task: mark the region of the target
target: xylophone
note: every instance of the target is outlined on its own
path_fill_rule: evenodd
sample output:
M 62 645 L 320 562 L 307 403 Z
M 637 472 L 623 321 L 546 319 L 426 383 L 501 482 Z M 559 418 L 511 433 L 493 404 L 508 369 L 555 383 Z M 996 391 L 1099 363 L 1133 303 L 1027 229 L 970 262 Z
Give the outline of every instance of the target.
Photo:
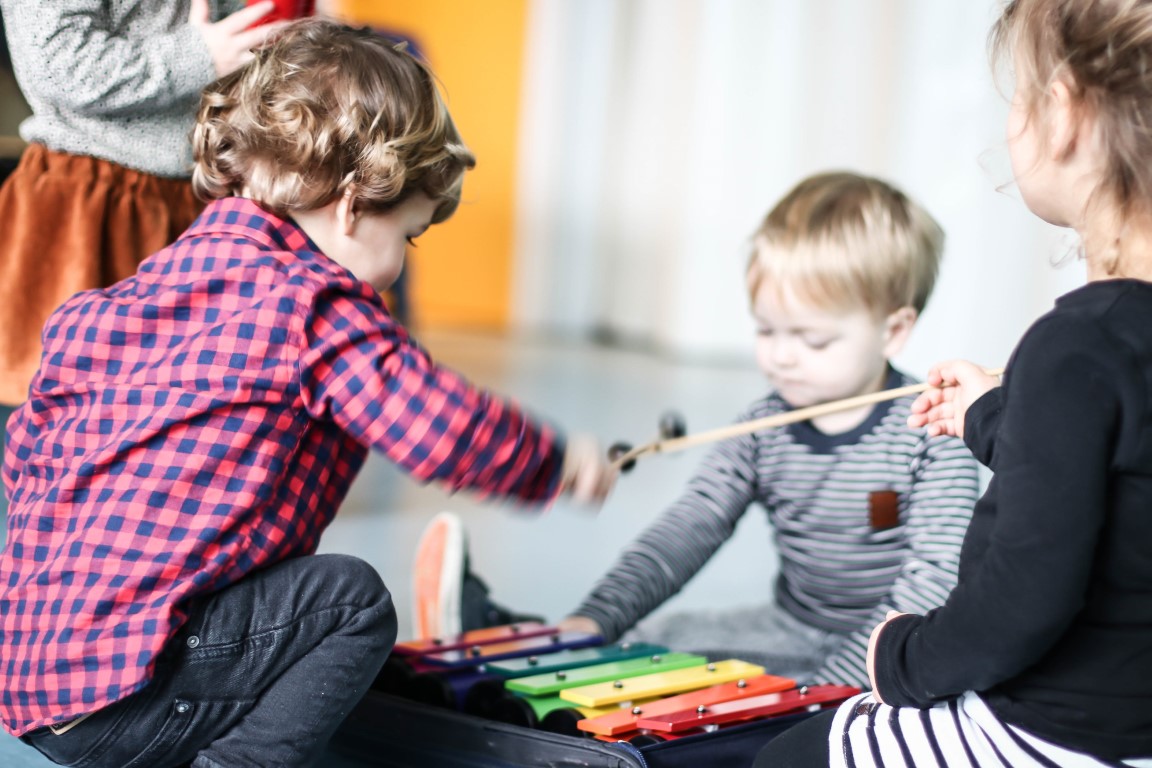
M 799 685 L 793 680 L 766 673 L 763 667 L 737 659 L 711 660 L 695 654 L 675 652 L 658 645 L 639 643 L 604 644 L 599 636 L 561 631 L 536 622 L 480 630 L 449 638 L 423 639 L 399 644 L 377 678 L 368 699 L 372 714 L 360 713 L 360 726 L 388 727 L 382 721 L 394 715 L 405 721 L 410 732 L 425 728 L 444 744 L 445 754 L 420 758 L 424 765 L 456 765 L 448 757 L 451 730 L 472 728 L 483 735 L 471 750 L 492 752 L 493 765 L 633 765 L 616 759 L 625 754 L 638 754 L 657 745 L 671 756 L 680 743 L 710 743 L 729 734 L 760 734 L 750 742 L 758 748 L 778 730 L 823 708 L 834 706 L 860 691 L 855 687 L 840 685 Z M 547 751 L 613 756 L 562 763 L 563 755 Z M 635 765 L 677 765 L 640 759 Z M 483 765 L 474 754 L 464 764 Z M 538 758 L 523 757 L 534 750 Z

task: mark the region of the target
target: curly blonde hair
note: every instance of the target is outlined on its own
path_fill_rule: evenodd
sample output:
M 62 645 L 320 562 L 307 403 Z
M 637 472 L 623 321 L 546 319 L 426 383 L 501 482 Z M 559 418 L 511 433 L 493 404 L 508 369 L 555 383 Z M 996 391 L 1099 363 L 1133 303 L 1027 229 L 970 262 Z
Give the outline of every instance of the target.
M 202 200 L 244 194 L 280 216 L 321 207 L 352 189 L 354 210 L 383 213 L 419 191 L 439 202 L 433 222 L 446 220 L 458 205 L 464 171 L 475 166 L 475 157 L 463 143 L 441 97 L 434 77 L 425 64 L 374 32 L 312 18 L 294 23 L 243 67 L 204 89 L 192 138 L 195 163 L 192 182 Z
M 928 213 L 899 190 L 881 180 L 848 172 L 827 172 L 803 179 L 774 206 L 757 230 L 746 276 L 748 289 L 753 302 L 761 288 L 791 292 L 818 307 L 864 308 L 882 317 L 907 305 L 921 313 L 934 287 L 944 243 L 944 232 Z
M 1136 217 L 1152 217 L 1152 86 L 1152 3 L 1148 0 L 1012 0 L 1006 4 L 988 39 L 994 66 L 1014 58 L 1017 91 L 1031 116 L 1042 114 L 1043 101 L 1051 84 L 1058 80 L 1067 86 L 1079 106 L 1091 110 L 1106 157 L 1106 167 L 1092 199 L 1116 206 L 1124 224 Z

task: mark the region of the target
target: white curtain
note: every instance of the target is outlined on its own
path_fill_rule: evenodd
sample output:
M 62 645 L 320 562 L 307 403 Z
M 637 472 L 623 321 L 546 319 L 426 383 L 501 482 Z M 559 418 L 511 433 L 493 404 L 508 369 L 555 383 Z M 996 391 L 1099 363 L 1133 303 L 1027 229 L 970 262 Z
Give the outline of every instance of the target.
M 600 333 L 694 359 L 724 359 L 750 355 L 753 334 L 742 277 L 751 233 L 774 201 L 806 174 L 841 167 L 887 178 L 924 204 L 943 225 L 949 238 L 941 279 L 912 342 L 897 363 L 919 376 L 937 359 L 960 356 L 990 365 L 1002 364 L 1021 333 L 1058 295 L 1083 282 L 1083 269 L 1073 255 L 1062 268 L 1053 263 L 1075 250 L 1071 240 L 1032 217 L 1011 185 L 1003 136 L 1007 94 L 996 88 L 986 54 L 986 34 L 1000 7 L 991 0 L 531 0 L 520 146 L 515 322 L 519 329 L 577 335 Z

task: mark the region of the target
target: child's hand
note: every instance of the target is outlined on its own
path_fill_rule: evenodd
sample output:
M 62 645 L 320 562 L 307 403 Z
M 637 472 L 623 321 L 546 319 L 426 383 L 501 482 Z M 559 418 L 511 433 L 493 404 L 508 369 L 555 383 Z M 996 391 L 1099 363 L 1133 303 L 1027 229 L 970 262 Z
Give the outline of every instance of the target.
M 598 635 L 603 635 L 603 631 L 596 621 L 587 616 L 569 616 L 557 623 L 557 628 L 562 631 L 587 633 Z
M 619 472 L 611 465 L 596 439 L 586 436 L 569 436 L 563 466 L 561 484 L 561 493 L 569 493 L 577 503 L 600 505 L 611 491 Z
M 217 75 L 224 76 L 238 69 L 253 58 L 252 50 L 261 47 L 273 35 L 283 28 L 288 22 L 275 22 L 257 27 L 251 26 L 272 11 L 275 5 L 270 1 L 253 4 L 212 24 L 208 0 L 192 0 L 188 23 L 199 30 L 207 46 Z
M 872 696 L 878 703 L 884 703 L 877 689 L 875 673 L 874 669 L 876 648 L 879 636 L 886 624 L 895 618 L 906 614 L 896 611 L 888 611 L 884 621 L 878 624 L 872 631 L 870 637 L 866 655 L 866 667 L 872 691 Z
M 967 361 L 955 360 L 938 364 L 930 370 L 926 381 L 932 387 L 920 395 L 912 404 L 908 425 L 914 427 L 925 427 L 930 436 L 948 435 L 963 438 L 965 416 L 969 407 L 985 393 L 999 385 L 998 379 L 985 373 L 983 369 Z

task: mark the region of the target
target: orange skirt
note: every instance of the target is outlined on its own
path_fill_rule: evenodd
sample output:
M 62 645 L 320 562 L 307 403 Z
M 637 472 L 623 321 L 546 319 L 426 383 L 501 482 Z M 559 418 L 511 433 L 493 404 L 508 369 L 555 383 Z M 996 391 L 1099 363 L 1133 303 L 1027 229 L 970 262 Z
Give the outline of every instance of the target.
M 140 261 L 175 240 L 193 221 L 204 205 L 195 198 L 188 180 L 156 177 L 95 158 L 51 151 L 34 143 L 26 148 L 16 169 L 0 189 L 0 403 L 14 405 L 24 401 L 31 378 L 39 365 L 41 328 L 52 311 L 77 291 L 108 286 L 135 273 Z

